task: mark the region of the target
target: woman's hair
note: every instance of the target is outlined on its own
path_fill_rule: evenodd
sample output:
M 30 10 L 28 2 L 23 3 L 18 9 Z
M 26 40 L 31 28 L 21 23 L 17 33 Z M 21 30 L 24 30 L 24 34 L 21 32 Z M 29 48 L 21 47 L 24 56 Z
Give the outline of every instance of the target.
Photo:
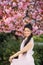
M 24 28 L 25 29 L 26 28 L 30 28 L 28 29 L 32 30 L 32 25 L 29 23 L 25 25 Z
M 30 41 L 33 36 L 32 32 L 27 38 L 27 41 L 26 39 L 24 46 L 25 46 L 29 43 L 27 42 L 31 42 Z M 28 29 L 32 30 L 32 26 L 29 22 L 26 26 L 25 24 L 24 30 L 26 28 L 30 28 Z M 25 54 L 27 52 L 22 53 Z
M 27 44 L 31 39 L 33 36 L 32 32 L 27 38 L 27 39 L 24 46 L 27 45 Z M 32 30 L 32 26 L 29 22 L 26 26 L 25 24 L 24 30 L 26 28 L 30 28 L 28 29 Z

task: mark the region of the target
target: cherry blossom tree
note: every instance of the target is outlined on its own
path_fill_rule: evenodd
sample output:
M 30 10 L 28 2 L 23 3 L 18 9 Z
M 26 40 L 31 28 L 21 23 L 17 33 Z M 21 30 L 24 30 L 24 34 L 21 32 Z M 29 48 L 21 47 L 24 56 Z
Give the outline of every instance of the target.
M 15 32 L 15 35 L 18 35 L 18 36 L 23 36 L 23 29 L 24 29 L 25 24 L 28 24 L 30 22 L 31 23 L 31 22 L 40 22 L 41 23 L 41 21 L 43 21 L 43 1 L 42 0 L 0 0 L 0 33 L 3 33 L 4 32 L 4 33 L 11 33 L 12 31 L 17 31 Z M 33 26 L 33 30 L 35 31 L 35 30 L 37 31 L 42 31 L 40 34 L 43 34 L 43 30 L 40 29 L 40 30 L 36 30 L 37 26 L 34 28 L 34 26 Z M 35 32 L 39 34 L 39 32 Z M 33 24 L 34 25 L 34 23 Z M 42 28 L 43 28 L 43 27 Z M 39 28 L 38 28 L 39 29 Z M 34 33 L 34 32 L 33 33 Z

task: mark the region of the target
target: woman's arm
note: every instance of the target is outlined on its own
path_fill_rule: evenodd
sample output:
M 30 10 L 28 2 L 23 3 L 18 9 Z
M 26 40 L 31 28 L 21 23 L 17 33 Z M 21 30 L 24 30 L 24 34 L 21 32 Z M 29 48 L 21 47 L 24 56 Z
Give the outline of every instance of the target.
M 24 48 L 13 55 L 15 57 L 20 55 L 18 54 L 23 54 L 23 53 L 28 51 L 29 50 L 30 50 L 33 45 L 31 41 L 30 43 L 27 44 Z
M 23 53 L 28 51 L 29 50 L 30 50 L 33 45 L 32 42 L 29 42 L 24 48 L 13 55 L 12 56 L 13 58 L 19 56 L 19 54 L 23 54 Z

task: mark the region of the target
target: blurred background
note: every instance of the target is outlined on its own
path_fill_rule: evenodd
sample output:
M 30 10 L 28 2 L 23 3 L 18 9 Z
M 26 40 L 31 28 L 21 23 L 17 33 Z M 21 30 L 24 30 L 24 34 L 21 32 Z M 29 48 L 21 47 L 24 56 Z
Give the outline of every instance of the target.
M 42 65 L 43 63 L 43 0 L 0 0 L 0 65 L 10 65 L 9 60 L 9 58 L 10 56 L 18 51 L 19 51 L 20 45 L 22 41 L 24 36 L 23 35 L 23 30 L 25 25 L 29 23 L 31 23 L 33 28 L 33 32 L 32 30 L 33 34 L 34 42 L 34 50 L 33 48 L 34 52 L 34 55 L 33 56 L 35 61 L 35 65 Z

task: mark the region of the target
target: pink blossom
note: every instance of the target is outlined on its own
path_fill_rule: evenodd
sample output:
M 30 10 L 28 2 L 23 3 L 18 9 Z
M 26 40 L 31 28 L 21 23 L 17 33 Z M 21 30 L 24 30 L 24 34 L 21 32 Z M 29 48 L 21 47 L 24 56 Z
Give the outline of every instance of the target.
M 11 6 L 8 10 L 7 8 L 5 9 L 4 9 L 8 15 L 11 11 Z
M 9 24 L 12 19 L 13 18 L 10 17 L 6 18 L 4 22 L 6 23 L 4 24 Z
M 2 33 L 4 31 L 0 29 L 0 33 Z
M 23 5 L 23 8 L 21 9 L 25 10 L 28 8 L 26 7 L 30 4 L 27 2 L 26 1 Z
M 26 0 L 21 0 L 22 2 L 26 2 Z
M 38 15 L 36 18 L 37 20 L 41 20 L 42 18 L 42 17 Z
M 0 16 L 4 15 L 3 14 L 3 12 L 0 8 Z
M 14 1 L 13 4 L 14 8 L 16 5 L 16 3 Z
M 18 6 L 20 10 L 23 6 L 23 2 L 19 2 L 18 5 Z

